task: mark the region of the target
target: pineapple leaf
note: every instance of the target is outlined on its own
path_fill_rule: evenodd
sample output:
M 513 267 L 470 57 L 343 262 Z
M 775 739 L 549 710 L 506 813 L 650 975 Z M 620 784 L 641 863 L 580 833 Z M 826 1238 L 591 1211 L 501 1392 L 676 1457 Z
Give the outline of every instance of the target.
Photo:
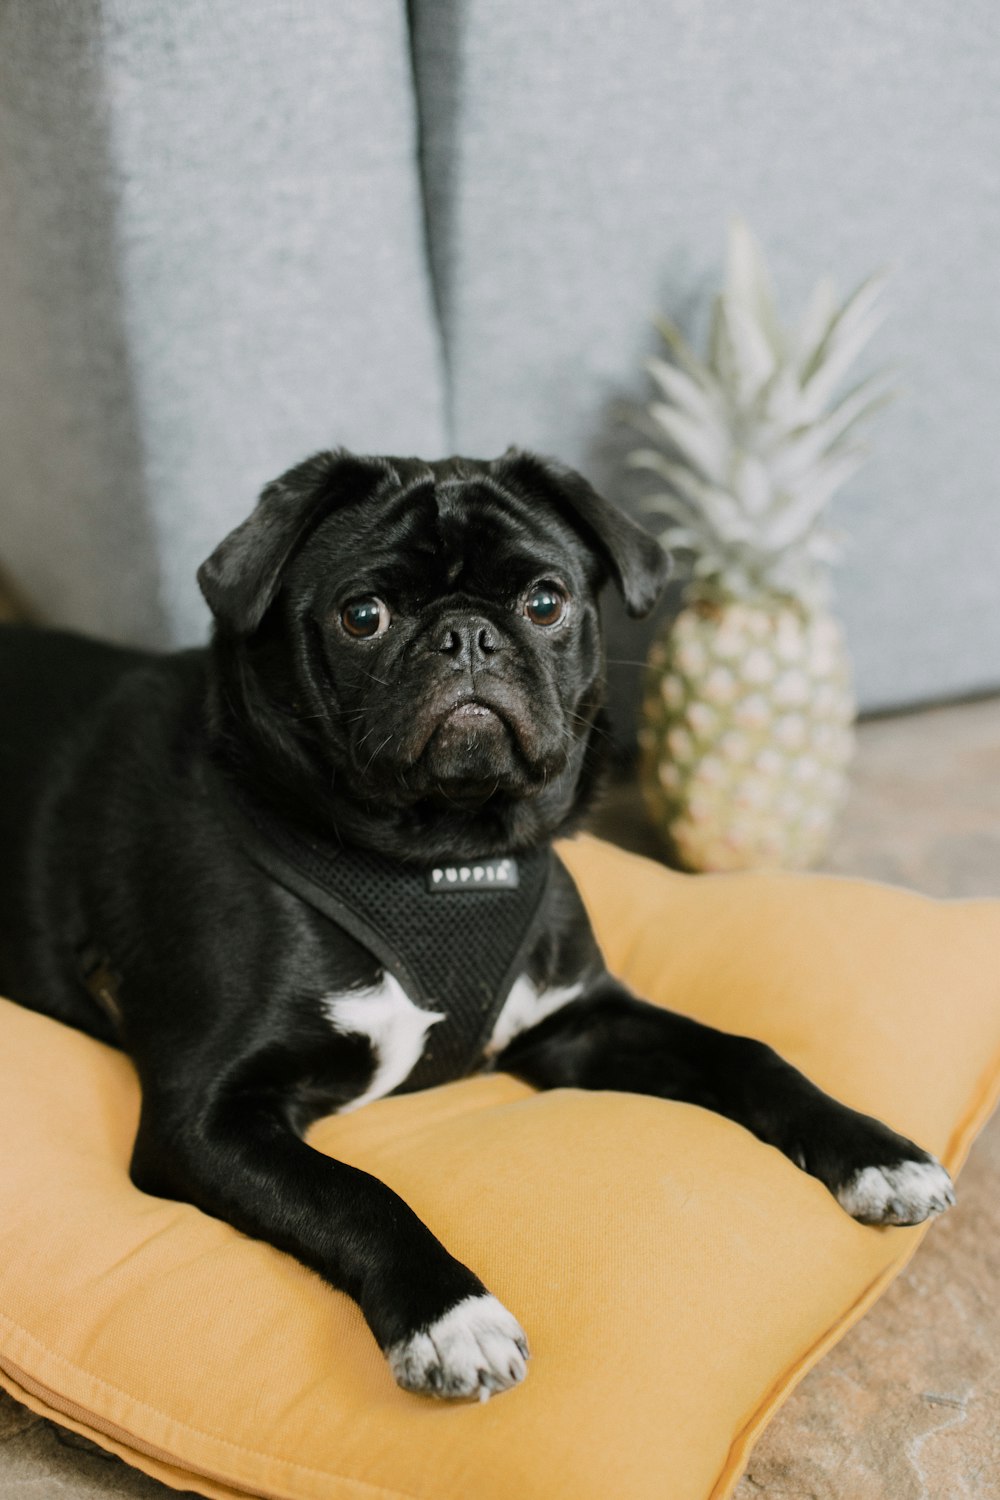
M 856 358 L 883 320 L 884 312 L 875 306 L 888 278 L 888 272 L 881 271 L 869 278 L 855 291 L 835 317 L 803 373 L 802 390 L 813 418 L 820 414 L 849 366 Z
M 895 393 L 885 385 L 886 371 L 877 371 L 847 392 L 825 416 L 813 417 L 801 399 L 794 382 L 789 383 L 789 372 L 783 369 L 763 390 L 750 415 L 750 425 L 756 432 L 756 449 L 765 459 L 776 453 L 789 451 L 801 434 L 811 430 L 816 433 L 815 448 L 822 452 L 824 444 L 831 446 L 895 397 Z M 787 478 L 787 471 L 782 470 L 782 479 Z
M 675 467 L 660 451 L 653 449 L 637 449 L 627 454 L 626 465 L 631 468 L 649 470 L 666 478 L 670 477 Z
M 654 495 L 643 497 L 642 508 L 650 513 L 664 516 L 686 526 L 697 524 L 699 517 L 697 511 L 680 496 L 659 493 Z M 658 539 L 663 540 L 662 534 Z
M 865 450 L 853 447 L 817 466 L 811 474 L 807 491 L 789 502 L 761 532 L 762 549 L 772 553 L 789 547 L 808 532 L 822 513 L 834 492 L 850 479 L 866 459 Z
M 687 510 L 683 517 L 688 522 L 701 521 L 705 537 L 705 549 L 723 550 L 734 537 L 749 535 L 748 524 L 735 499 L 725 491 L 706 482 L 687 467 L 665 461 L 655 469 L 671 486 L 675 493 L 673 497 L 687 506 Z
M 668 548 L 697 553 L 702 545 L 702 539 L 699 533 L 688 528 L 677 526 L 665 528 L 659 537 L 661 544 Z
M 719 425 L 720 414 L 713 394 L 678 367 L 656 358 L 648 358 L 646 366 L 666 396 L 678 406 L 686 410 L 694 420 Z
M 649 441 L 655 443 L 662 443 L 663 437 L 662 429 L 650 414 L 648 407 L 642 406 L 633 406 L 622 413 L 621 420 Z M 632 467 L 647 467 L 643 464 L 638 465 L 633 464 Z M 653 450 L 641 450 L 647 452 Z
M 864 422 L 877 411 L 889 404 L 896 398 L 896 392 L 884 384 L 886 376 L 884 371 L 877 371 L 847 392 L 831 410 L 826 420 L 831 437 L 831 445 L 849 434 L 858 425 Z
M 735 458 L 732 471 L 732 486 L 736 499 L 749 518 L 766 514 L 773 493 L 771 481 L 765 464 L 756 456 L 745 453 L 738 453 Z
M 784 343 L 773 290 L 766 264 L 758 242 L 741 216 L 735 215 L 730 220 L 725 278 L 725 294 L 728 301 L 743 312 L 767 342 L 773 361 L 780 361 L 784 354 Z
M 728 341 L 739 373 L 744 402 L 752 400 L 774 373 L 777 366 L 776 356 L 765 334 L 747 310 L 727 296 L 722 299 L 722 316 Z
M 836 289 L 832 278 L 827 276 L 821 279 L 812 292 L 798 326 L 791 340 L 791 366 L 802 379 L 815 357 L 837 314 Z
M 821 459 L 843 442 L 849 429 L 862 419 L 873 402 L 869 401 L 867 391 L 858 390 L 836 409 L 820 420 L 800 427 L 792 432 L 771 457 L 770 467 L 773 484 L 779 489 L 801 484 L 809 486 L 813 472 Z
M 694 354 L 689 344 L 677 327 L 666 319 L 657 317 L 654 321 L 654 325 L 660 333 L 678 364 L 698 383 L 715 386 L 711 370 Z
M 728 598 L 742 598 L 753 592 L 753 586 L 750 574 L 744 569 L 732 567 L 723 570 L 719 576 L 720 591 Z
M 803 550 L 807 556 L 816 561 L 830 563 L 837 561 L 842 552 L 843 542 L 841 538 L 824 529 L 817 529 L 804 541 Z
M 652 403 L 649 408 L 650 414 L 668 436 L 677 450 L 694 469 L 708 479 L 718 482 L 725 473 L 728 465 L 728 439 L 722 428 L 712 429 L 700 424 L 685 413 L 664 403 Z
M 885 313 L 878 309 L 852 328 L 849 333 L 845 331 L 832 343 L 824 363 L 802 387 L 803 413 L 806 420 L 815 420 L 821 416 L 849 367 L 884 321 Z
M 766 342 L 723 293 L 712 304 L 712 323 L 709 332 L 709 366 L 734 407 L 744 408 L 754 397 L 774 367 L 774 360 Z
M 835 492 L 851 479 L 867 460 L 869 455 L 866 447 L 856 444 L 849 446 L 845 445 L 831 451 L 816 469 L 810 479 L 810 491 L 813 496 L 816 514 L 821 513 Z
M 756 446 L 762 451 L 766 451 L 790 430 L 803 425 L 804 415 L 800 383 L 791 365 L 777 367 L 770 379 L 762 386 L 744 419 L 745 430 L 756 433 Z
M 684 501 L 691 511 L 697 514 L 701 513 L 705 483 L 682 463 L 674 462 L 655 450 L 635 450 L 627 460 L 630 467 L 645 469 L 655 473 L 671 487 L 672 497 Z

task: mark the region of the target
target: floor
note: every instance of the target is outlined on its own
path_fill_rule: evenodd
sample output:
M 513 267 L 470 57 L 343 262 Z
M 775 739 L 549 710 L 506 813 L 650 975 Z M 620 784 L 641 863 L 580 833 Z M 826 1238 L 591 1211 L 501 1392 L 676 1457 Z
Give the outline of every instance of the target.
M 1000 1115 L 980 1139 L 962 1176 L 958 1207 L 937 1225 L 910 1266 L 863 1321 L 808 1375 L 763 1435 L 735 1494 L 741 1500 L 1000 1500 Z M 938 896 L 1000 896 L 1000 700 L 990 700 L 868 722 L 862 726 L 853 795 L 826 868 L 907 885 Z M 0 1395 L 0 1500 L 48 1500 L 48 1496 L 164 1500 L 175 1494 Z M 599 832 L 630 847 L 656 854 L 633 789 L 628 783 L 612 789 L 599 819 Z

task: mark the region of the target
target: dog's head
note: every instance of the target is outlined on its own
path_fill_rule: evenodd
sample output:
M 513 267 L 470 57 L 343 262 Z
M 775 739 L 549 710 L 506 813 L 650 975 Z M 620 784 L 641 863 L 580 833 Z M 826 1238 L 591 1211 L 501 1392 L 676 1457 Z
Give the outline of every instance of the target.
M 251 516 L 225 539 L 199 571 L 199 582 L 216 620 L 216 658 L 221 678 L 218 702 L 239 703 L 243 761 L 269 782 L 331 817 L 347 835 L 398 854 L 484 853 L 531 843 L 562 826 L 580 800 L 592 761 L 603 689 L 603 664 L 597 601 L 603 583 L 614 579 L 632 615 L 649 611 L 666 577 L 667 561 L 657 543 L 569 469 L 512 449 L 495 461 L 362 458 L 341 451 L 316 455 L 268 486 Z

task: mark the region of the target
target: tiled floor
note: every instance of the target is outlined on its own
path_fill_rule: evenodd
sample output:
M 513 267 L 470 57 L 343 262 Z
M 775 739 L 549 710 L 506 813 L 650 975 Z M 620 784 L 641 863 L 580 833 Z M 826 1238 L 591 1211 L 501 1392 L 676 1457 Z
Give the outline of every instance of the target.
M 915 1259 L 866 1318 L 808 1375 L 760 1440 L 736 1495 L 746 1500 L 1000 1500 L 1000 1117 L 984 1132 L 961 1179 L 959 1206 L 935 1228 Z M 939 896 L 1000 896 L 1000 699 L 871 722 L 863 726 L 854 790 L 828 869 L 906 884 Z M 0 1500 L 48 1500 L 48 1496 L 165 1500 L 175 1494 L 55 1428 L 5 1398 L 0 1399 Z M 600 832 L 630 846 L 654 853 L 633 789 L 627 786 L 612 790 L 600 819 Z

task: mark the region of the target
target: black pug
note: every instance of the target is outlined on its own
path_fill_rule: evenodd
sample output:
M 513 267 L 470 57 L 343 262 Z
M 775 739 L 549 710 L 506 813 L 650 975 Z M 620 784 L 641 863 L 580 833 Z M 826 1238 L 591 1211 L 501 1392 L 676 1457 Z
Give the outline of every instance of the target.
M 601 757 L 603 664 L 597 594 L 610 577 L 634 616 L 650 610 L 667 573 L 661 548 L 571 471 L 514 449 L 496 461 L 418 461 L 319 453 L 267 487 L 252 515 L 223 541 L 198 574 L 216 623 L 210 648 L 159 656 L 16 627 L 0 633 L 0 684 L 5 718 L 0 767 L 0 992 L 127 1050 L 140 1073 L 143 1106 L 130 1172 L 140 1190 L 186 1201 L 289 1253 L 356 1300 L 401 1386 L 442 1397 L 486 1397 L 523 1379 L 529 1349 L 518 1322 L 393 1192 L 370 1175 L 311 1150 L 302 1133 L 319 1116 L 484 1069 L 506 1069 L 535 1086 L 625 1090 L 693 1102 L 738 1122 L 822 1181 L 855 1219 L 876 1224 L 914 1224 L 954 1201 L 947 1172 L 915 1144 L 829 1098 L 761 1042 L 722 1033 L 642 1001 L 607 973 L 575 888 L 551 842 L 576 827 L 593 794 Z

